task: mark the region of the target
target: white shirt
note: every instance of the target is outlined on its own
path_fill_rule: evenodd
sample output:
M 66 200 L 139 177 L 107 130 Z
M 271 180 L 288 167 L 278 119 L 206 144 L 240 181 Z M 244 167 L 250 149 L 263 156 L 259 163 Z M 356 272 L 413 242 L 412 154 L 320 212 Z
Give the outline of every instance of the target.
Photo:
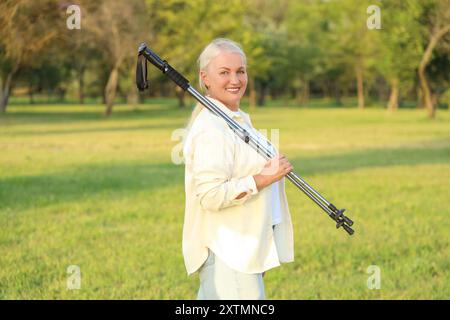
M 277 182 L 273 183 L 268 187 L 272 189 L 271 190 L 272 197 L 271 201 L 272 205 L 272 225 L 275 225 L 281 223 L 282 219 L 280 200 L 279 191 L 279 185 L 280 181 Z M 246 123 L 240 123 L 247 131 L 251 131 L 258 140 L 260 145 L 264 145 L 264 141 L 267 139 L 261 133 L 250 126 Z M 278 154 L 276 148 L 272 144 L 267 148 L 274 154 Z M 233 113 L 237 117 L 243 117 L 240 111 L 234 112 Z
M 285 191 L 284 178 L 277 183 L 278 190 L 269 187 L 263 189 L 258 192 L 253 176 L 261 171 L 267 161 L 234 133 L 223 119 L 204 108 L 197 116 L 184 142 L 183 154 L 185 159 L 185 193 L 186 197 L 185 216 L 183 228 L 183 254 L 188 276 L 198 270 L 207 258 L 209 248 L 232 269 L 246 273 L 260 273 L 280 265 L 280 263 L 292 262 L 294 258 L 293 229 Z M 245 124 L 252 128 L 250 117 L 244 112 L 234 113 L 217 100 L 209 98 L 220 108 L 241 125 Z M 278 191 L 278 200 L 281 222 L 273 229 L 273 196 Z M 243 198 L 236 199 L 242 192 L 247 192 Z

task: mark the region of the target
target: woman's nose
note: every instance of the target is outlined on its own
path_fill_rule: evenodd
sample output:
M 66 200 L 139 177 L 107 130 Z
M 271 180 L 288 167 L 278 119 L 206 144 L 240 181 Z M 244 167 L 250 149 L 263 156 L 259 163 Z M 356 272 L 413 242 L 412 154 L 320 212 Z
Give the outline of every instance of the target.
M 238 73 L 230 73 L 230 83 L 233 84 L 239 84 L 240 82 L 240 80 L 237 74 Z

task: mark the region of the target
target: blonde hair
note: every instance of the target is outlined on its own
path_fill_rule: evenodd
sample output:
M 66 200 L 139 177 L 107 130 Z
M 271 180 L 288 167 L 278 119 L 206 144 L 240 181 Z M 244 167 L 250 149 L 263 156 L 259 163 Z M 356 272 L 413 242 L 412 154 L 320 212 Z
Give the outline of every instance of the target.
M 231 40 L 224 38 L 216 38 L 204 48 L 199 57 L 197 61 L 199 69 L 199 84 L 202 91 L 207 92 L 208 90 L 207 86 L 204 83 L 200 74 L 202 71 L 206 71 L 212 59 L 218 56 L 220 53 L 225 52 L 238 53 L 243 57 L 244 65 L 247 65 L 246 56 L 244 52 L 239 44 Z M 204 108 L 202 104 L 197 103 L 191 115 L 190 119 L 188 123 L 187 128 L 189 130 L 193 123 L 195 119 L 202 110 Z

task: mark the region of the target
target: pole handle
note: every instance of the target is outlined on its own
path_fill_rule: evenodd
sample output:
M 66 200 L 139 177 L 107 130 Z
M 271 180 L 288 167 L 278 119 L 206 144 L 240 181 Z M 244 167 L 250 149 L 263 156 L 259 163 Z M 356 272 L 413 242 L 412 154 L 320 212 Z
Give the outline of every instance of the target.
M 342 225 L 342 226 L 346 232 L 350 235 L 353 235 L 354 231 L 353 229 L 345 224 Z
M 143 55 L 147 58 L 148 62 L 149 60 L 153 65 L 159 69 L 164 72 L 164 60 L 163 60 L 155 53 L 149 48 L 147 46 L 145 43 L 141 43 L 141 44 L 138 49 L 138 56 Z
M 151 49 L 150 50 L 144 42 L 138 47 L 138 57 L 143 55 L 144 57 L 165 74 L 181 88 L 186 91 L 190 87 L 189 81 L 171 66 L 169 65 L 167 61 L 162 59 L 155 53 Z

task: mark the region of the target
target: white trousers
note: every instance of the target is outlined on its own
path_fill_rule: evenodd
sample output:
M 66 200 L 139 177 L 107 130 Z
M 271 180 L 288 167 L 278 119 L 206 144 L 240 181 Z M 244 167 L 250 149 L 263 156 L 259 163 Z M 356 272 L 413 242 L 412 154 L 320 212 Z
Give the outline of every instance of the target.
M 198 300 L 265 300 L 265 295 L 264 285 L 262 273 L 251 274 L 241 273 L 230 268 L 209 249 L 209 253 L 207 259 L 200 269 L 199 274 L 200 282 L 200 286 L 197 297 Z

